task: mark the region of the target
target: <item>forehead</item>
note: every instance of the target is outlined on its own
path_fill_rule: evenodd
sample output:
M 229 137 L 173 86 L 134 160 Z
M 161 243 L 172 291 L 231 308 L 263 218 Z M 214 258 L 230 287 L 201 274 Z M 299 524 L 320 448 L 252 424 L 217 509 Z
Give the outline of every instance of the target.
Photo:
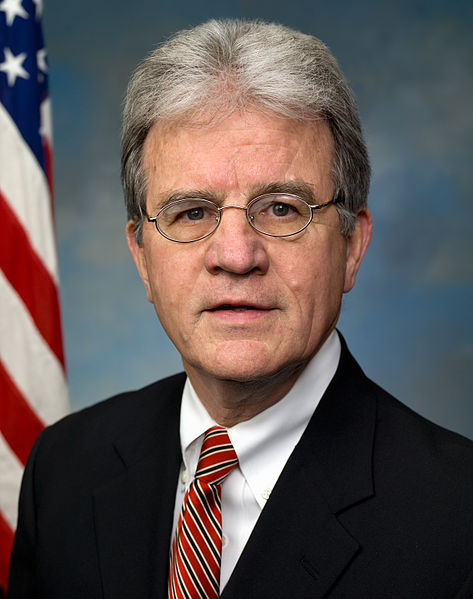
M 308 123 L 303 123 L 259 113 L 234 114 L 211 126 L 167 126 L 157 123 L 151 129 L 144 146 L 144 164 L 148 185 L 148 198 L 152 200 L 178 190 L 208 190 L 222 194 L 246 194 L 252 188 L 272 182 L 302 181 L 312 186 L 316 195 L 329 193 L 332 187 L 330 174 L 333 154 L 333 139 L 327 124 L 324 120 Z

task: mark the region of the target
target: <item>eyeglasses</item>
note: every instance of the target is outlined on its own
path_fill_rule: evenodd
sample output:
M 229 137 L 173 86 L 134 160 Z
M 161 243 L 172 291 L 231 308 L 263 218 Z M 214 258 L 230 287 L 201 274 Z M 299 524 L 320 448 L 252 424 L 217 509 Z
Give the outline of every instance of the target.
M 166 238 L 172 241 L 182 243 L 189 243 L 203 239 L 210 235 L 216 230 L 220 223 L 223 211 L 231 208 L 245 211 L 247 220 L 250 226 L 259 233 L 273 237 L 288 237 L 299 233 L 309 226 L 313 219 L 315 211 L 336 203 L 338 199 L 334 198 L 326 203 L 311 205 L 299 196 L 286 193 L 269 193 L 257 197 L 251 200 L 246 207 L 233 205 L 223 206 L 218 206 L 210 200 L 195 198 L 182 199 L 171 202 L 162 208 L 155 217 L 147 217 L 148 222 L 154 222 L 158 232 Z

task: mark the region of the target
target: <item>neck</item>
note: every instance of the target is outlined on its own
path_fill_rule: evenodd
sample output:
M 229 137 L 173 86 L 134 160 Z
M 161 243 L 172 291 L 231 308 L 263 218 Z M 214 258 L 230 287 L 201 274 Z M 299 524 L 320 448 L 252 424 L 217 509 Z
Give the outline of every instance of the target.
M 188 364 L 184 363 L 184 367 L 192 385 L 202 403 L 211 417 L 217 424 L 229 428 L 241 422 L 248 420 L 264 410 L 275 404 L 285 396 L 294 384 L 306 365 L 305 361 L 304 363 L 287 367 L 276 374 L 249 381 L 240 381 L 221 379 L 216 378 L 209 374 Z

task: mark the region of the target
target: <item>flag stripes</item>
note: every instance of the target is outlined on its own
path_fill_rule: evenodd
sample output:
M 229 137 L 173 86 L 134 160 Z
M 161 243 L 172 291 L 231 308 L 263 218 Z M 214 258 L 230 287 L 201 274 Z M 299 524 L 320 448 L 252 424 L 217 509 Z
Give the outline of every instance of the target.
M 220 427 L 213 427 L 206 433 L 194 479 L 186 492 L 171 551 L 168 591 L 169 599 L 213 599 L 219 597 L 219 585 L 222 542 L 221 509 L 221 484 L 238 462 L 236 454 L 229 440 L 227 431 Z
M 23 465 L 9 446 L 2 434 L 0 434 L 0 486 L 1 490 L 0 497 L 0 511 L 6 523 L 13 533 L 16 526 L 17 510 L 17 499 L 20 488 L 23 469 Z
M 10 525 L 6 522 L 0 509 L 0 555 L 7 555 L 10 553 L 11 547 L 13 543 L 13 538 L 14 534 L 12 529 Z M 8 577 L 8 561 L 0 559 L 0 581 L 6 581 Z
M 32 318 L 14 289 L 9 285 L 0 268 L 0 304 L 2 308 L 0 315 L 0 355 L 4 368 L 9 374 L 25 399 L 38 414 L 39 418 L 45 423 L 52 423 L 67 412 L 67 393 L 65 377 L 63 368 L 44 340 L 35 326 Z
M 8 444 L 20 461 L 25 465 L 29 452 L 34 441 L 44 427 L 44 423 L 39 419 L 36 413 L 22 395 L 0 360 L 0 397 L 3 399 L 0 403 L 0 431 Z
M 0 597 L 6 592 L 8 563 L 17 519 L 17 505 L 23 467 L 35 438 L 44 426 L 53 422 L 66 413 L 68 408 L 58 290 L 58 275 L 52 202 L 50 124 L 46 52 L 43 46 L 41 19 L 42 4 L 40 0 L 16 0 L 0 2 Z
M 51 207 L 51 200 L 47 178 L 32 152 L 21 137 L 19 132 L 9 114 L 0 104 L 0 166 L 0 189 L 21 224 L 28 235 L 31 244 L 52 277 L 57 281 L 57 261 L 55 243 L 55 235 Z
M 64 358 L 60 320 L 59 302 L 57 288 L 55 282 L 32 247 L 26 233 L 0 191 L 0 268 L 20 297 L 33 318 L 36 327 L 60 362 L 64 367 Z M 18 264 L 22 264 L 22 268 L 18 268 Z M 47 311 L 43 308 L 48 305 Z

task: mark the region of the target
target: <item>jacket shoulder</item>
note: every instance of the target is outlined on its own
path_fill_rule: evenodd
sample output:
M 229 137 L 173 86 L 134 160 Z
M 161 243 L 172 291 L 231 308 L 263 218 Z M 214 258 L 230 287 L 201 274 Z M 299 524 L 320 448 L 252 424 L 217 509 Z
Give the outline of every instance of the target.
M 51 465 L 75 466 L 86 464 L 99 466 L 100 462 L 106 461 L 117 439 L 127 439 L 131 443 L 138 444 L 140 440 L 165 434 L 171 427 L 178 427 L 181 395 L 186 378 L 184 373 L 179 373 L 156 382 L 137 390 L 121 393 L 65 417 L 42 431 L 35 443 L 30 458 Z
M 376 399 L 376 432 L 373 459 L 374 476 L 377 483 L 377 491 L 386 497 L 397 498 L 400 504 L 415 506 L 428 506 L 431 515 L 438 512 L 440 520 L 452 522 L 452 513 L 466 524 L 470 517 L 470 507 L 473 503 L 473 441 L 459 434 L 444 428 L 430 421 L 393 397 L 374 383 L 372 383 Z
M 376 384 L 371 381 L 377 398 L 377 417 L 378 423 L 382 428 L 389 423 L 389 427 L 397 437 L 399 441 L 403 440 L 408 444 L 417 438 L 418 444 L 426 446 L 433 456 L 439 457 L 439 454 L 459 453 L 473 459 L 473 441 L 457 433 L 447 429 L 431 421 L 395 398 Z
M 341 335 L 342 354 L 338 371 L 334 380 L 338 378 L 337 392 L 341 390 L 347 397 L 351 408 L 345 403 L 344 410 L 353 408 L 353 399 L 359 410 L 362 404 L 372 406 L 376 414 L 376 445 L 386 438 L 386 444 L 390 446 L 390 454 L 396 454 L 397 450 L 414 456 L 419 452 L 426 451 L 433 460 L 461 455 L 467 460 L 473 459 L 473 441 L 461 435 L 434 423 L 418 413 L 367 377 L 349 351 Z
M 53 434 L 60 434 L 63 430 L 69 433 L 72 429 L 87 426 L 89 436 L 91 432 L 90 427 L 104 429 L 113 433 L 114 426 L 120 427 L 120 423 L 128 427 L 132 423 L 141 420 L 145 421 L 154 415 L 166 410 L 170 404 L 180 400 L 186 378 L 184 373 L 179 373 L 155 382 L 136 390 L 132 390 L 120 393 L 81 410 L 70 414 L 45 429 L 46 435 Z

